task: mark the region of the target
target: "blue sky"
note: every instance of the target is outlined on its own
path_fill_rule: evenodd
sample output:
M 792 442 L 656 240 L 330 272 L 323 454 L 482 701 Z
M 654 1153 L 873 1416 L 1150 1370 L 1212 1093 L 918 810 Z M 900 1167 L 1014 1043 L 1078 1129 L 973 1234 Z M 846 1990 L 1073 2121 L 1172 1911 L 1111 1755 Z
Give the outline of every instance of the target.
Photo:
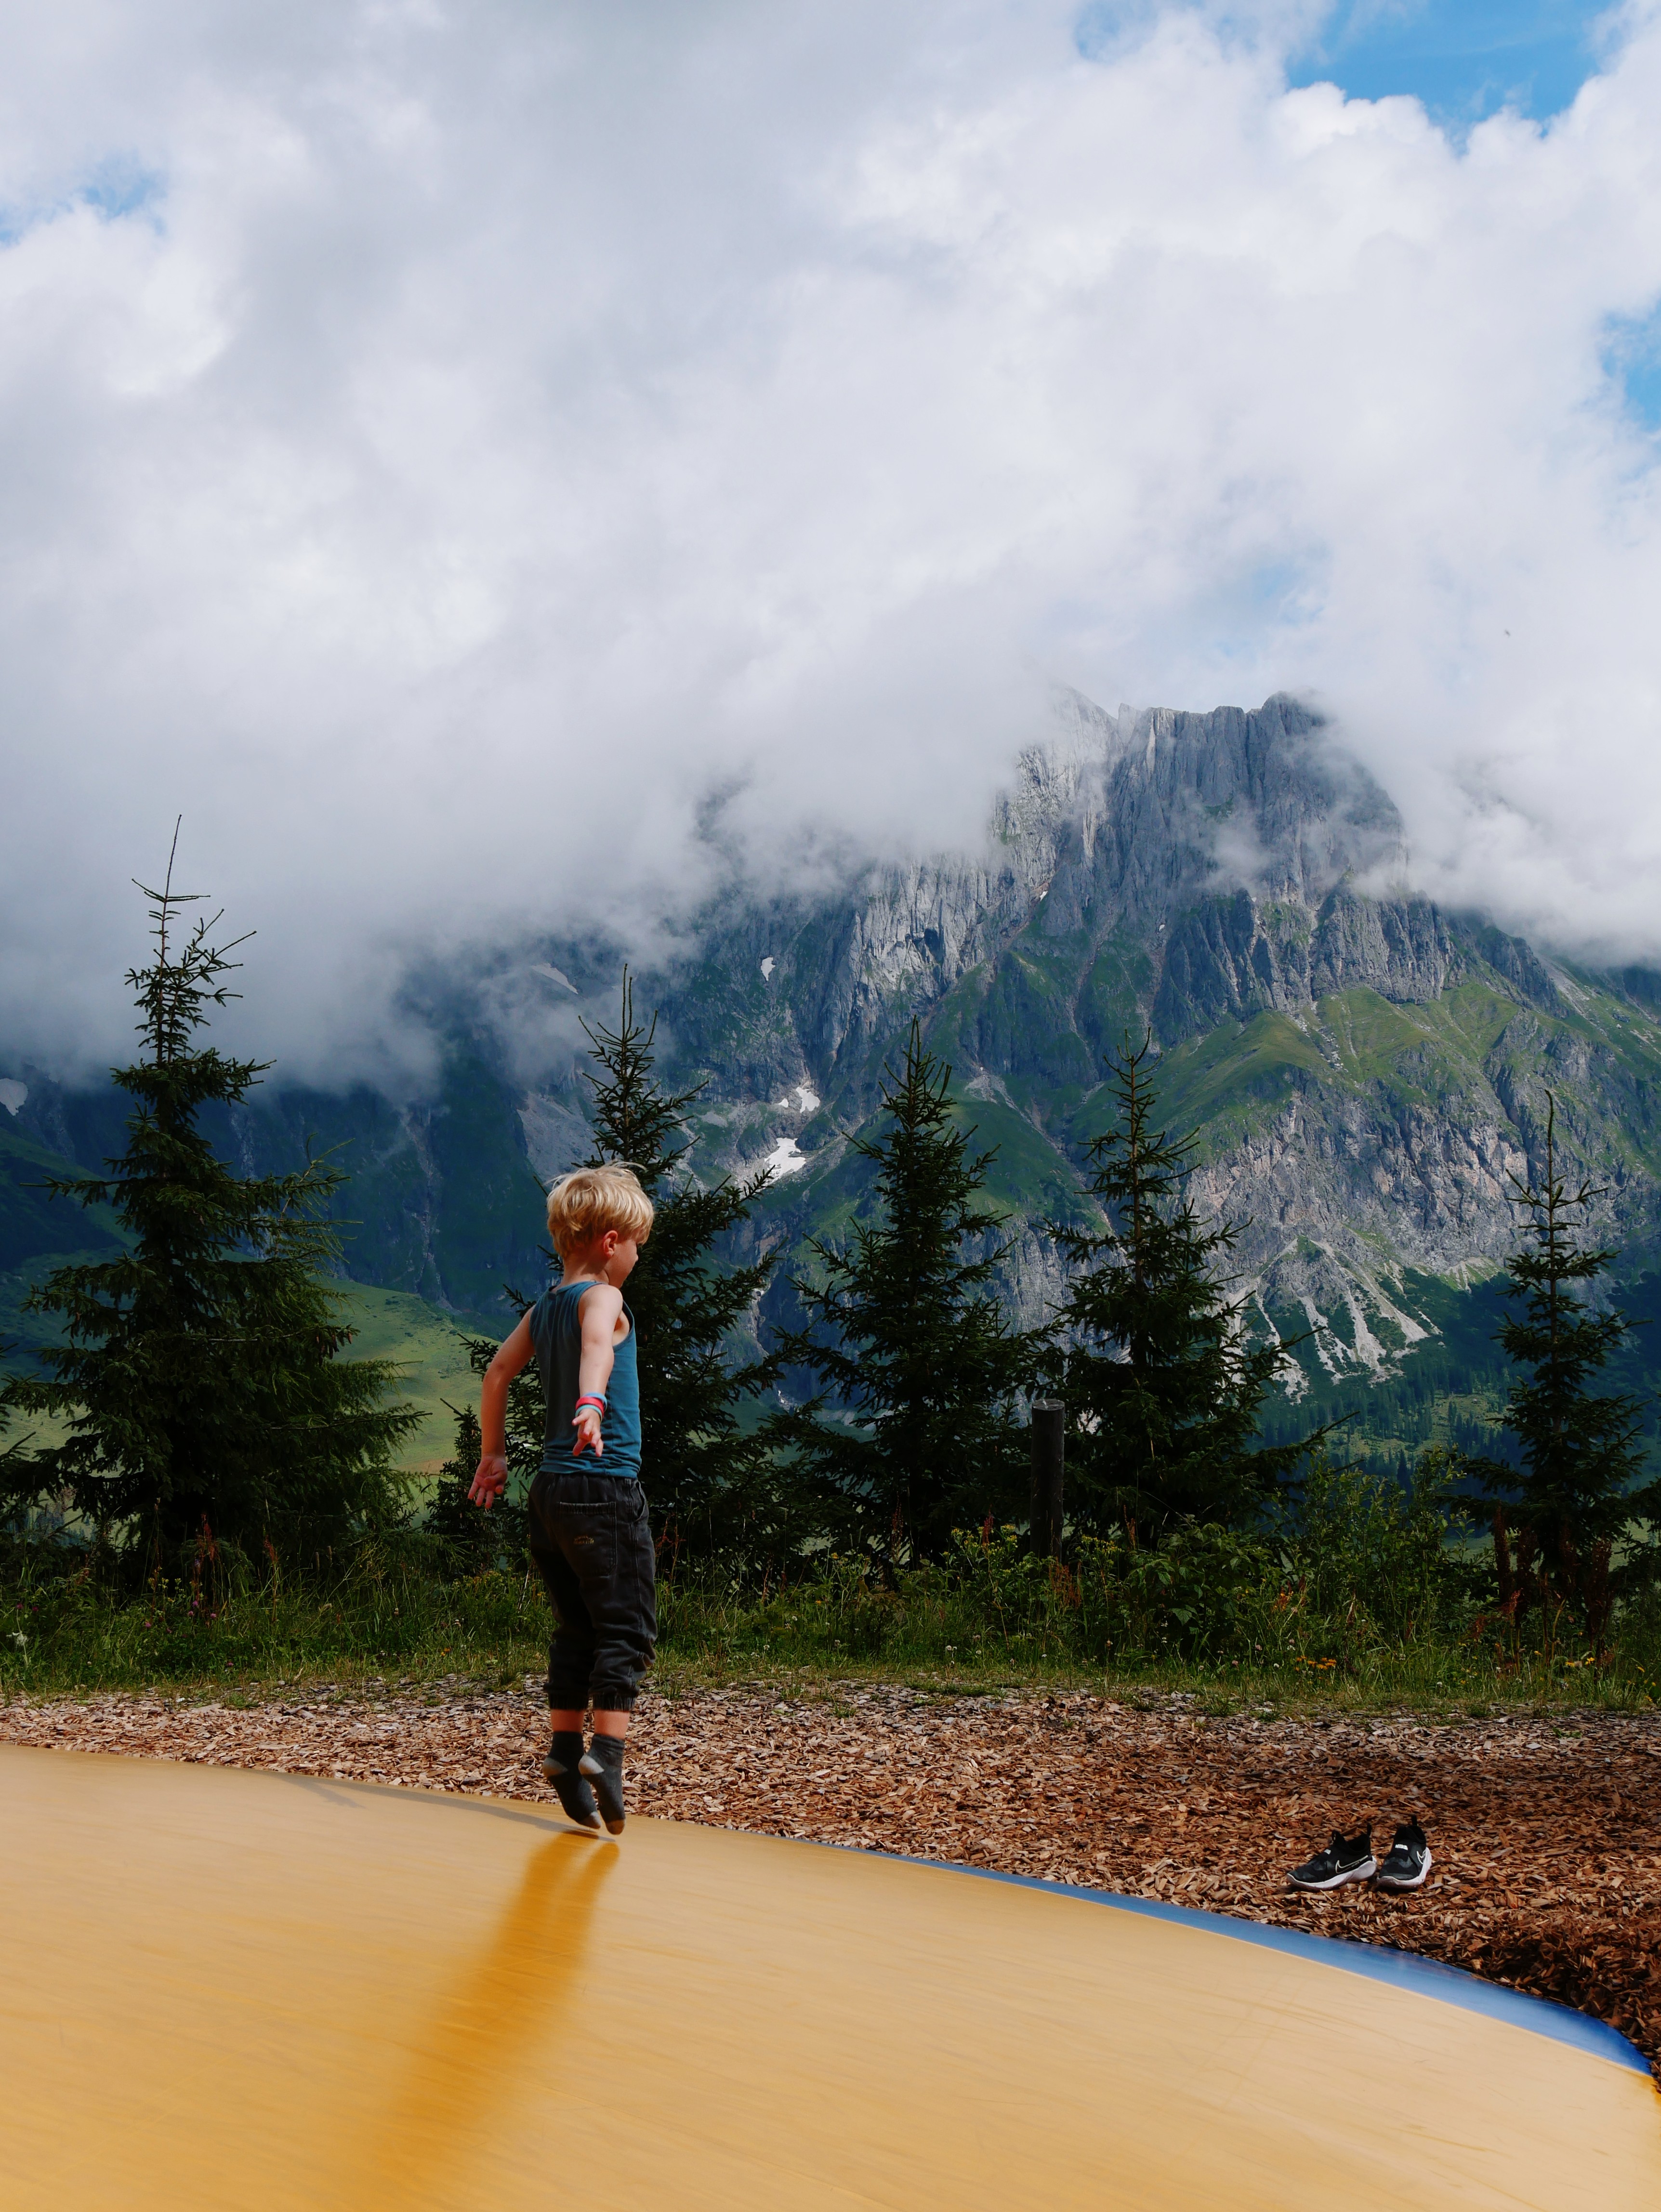
M 1611 12 L 1607 0 L 1595 5 L 1585 0 L 1342 0 L 1328 16 L 1317 40 L 1296 58 L 1287 74 L 1293 85 L 1333 81 L 1352 97 L 1417 96 L 1439 122 L 1457 133 L 1506 106 L 1541 121 L 1564 110 L 1598 64 L 1598 21 Z M 1611 323 L 1605 361 L 1623 387 L 1629 409 L 1651 429 L 1661 428 L 1661 321 L 1653 316 L 1640 323 Z
M 1582 0 L 1340 0 L 1315 42 L 1297 57 L 1289 75 L 1293 84 L 1334 81 L 1352 96 L 1376 99 L 1394 94 L 1415 94 L 1440 121 L 1455 125 L 1477 121 L 1507 104 L 1539 119 L 1566 108 L 1597 64 L 1592 27 L 1609 6 L 1584 4 Z
M 1621 380 L 1629 408 L 1651 431 L 1661 430 L 1661 309 L 1639 321 L 1611 318 L 1604 359 L 1609 373 Z

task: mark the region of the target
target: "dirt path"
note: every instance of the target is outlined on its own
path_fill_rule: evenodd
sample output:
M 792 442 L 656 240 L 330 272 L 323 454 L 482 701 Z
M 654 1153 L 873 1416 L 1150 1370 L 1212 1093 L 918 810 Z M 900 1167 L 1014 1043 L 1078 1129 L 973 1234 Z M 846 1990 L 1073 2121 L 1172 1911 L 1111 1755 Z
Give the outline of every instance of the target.
M 1416 1950 L 1597 2014 L 1638 2042 L 1661 2075 L 1661 1717 L 1518 1718 L 1449 1723 L 1201 1718 L 1174 1700 L 1147 1711 L 1082 1696 L 944 1698 L 853 1686 L 830 1701 L 792 1700 L 758 1687 L 642 1701 L 630 1755 L 630 1801 L 639 1811 L 752 1832 L 848 1843 L 1127 1892 Z M 0 1706 L 0 1736 L 14 1741 L 514 1796 L 546 1796 L 538 1766 L 545 1719 L 532 1697 L 514 1694 L 350 1698 L 324 1692 L 245 1708 L 117 1696 Z M 1436 1857 L 1429 1884 L 1408 1899 L 1356 1889 L 1307 1899 L 1285 1889 L 1285 1870 L 1339 1828 L 1370 1822 L 1382 1851 L 1396 1821 L 1417 1812 Z

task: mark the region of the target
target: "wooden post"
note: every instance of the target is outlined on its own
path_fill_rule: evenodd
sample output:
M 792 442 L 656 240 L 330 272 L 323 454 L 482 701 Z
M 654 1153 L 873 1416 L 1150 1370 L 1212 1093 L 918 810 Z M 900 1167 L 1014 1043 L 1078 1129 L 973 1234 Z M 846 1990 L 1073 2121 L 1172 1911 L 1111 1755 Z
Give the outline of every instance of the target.
M 1034 1399 L 1031 1420 L 1031 1547 L 1037 1554 L 1052 1559 L 1059 1558 L 1062 1526 L 1063 1504 L 1065 1407 L 1061 1399 Z

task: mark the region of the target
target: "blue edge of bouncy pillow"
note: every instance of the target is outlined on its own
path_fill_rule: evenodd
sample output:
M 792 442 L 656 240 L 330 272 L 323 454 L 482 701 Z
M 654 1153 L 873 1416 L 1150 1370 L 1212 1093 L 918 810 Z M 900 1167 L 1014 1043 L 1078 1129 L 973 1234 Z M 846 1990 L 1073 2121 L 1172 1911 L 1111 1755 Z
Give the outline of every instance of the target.
M 1483 1979 L 1468 1972 L 1418 1954 L 1346 1939 L 1306 1934 L 1199 1909 L 981 1868 L 918 1859 L 902 1854 L 869 1853 L 940 1872 L 970 1875 L 1146 1917 L 1261 1947 L 1386 1984 L 1512 2025 L 1648 2075 L 1651 2067 L 1642 2053 L 1619 2030 L 1567 2006 Z

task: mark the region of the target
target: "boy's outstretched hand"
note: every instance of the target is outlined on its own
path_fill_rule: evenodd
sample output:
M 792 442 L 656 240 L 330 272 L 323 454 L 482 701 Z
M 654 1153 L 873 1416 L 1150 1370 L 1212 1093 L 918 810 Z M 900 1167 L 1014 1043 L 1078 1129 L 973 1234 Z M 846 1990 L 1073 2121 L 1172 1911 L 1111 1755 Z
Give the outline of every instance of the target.
M 602 1419 L 600 1408 L 591 1405 L 581 1406 L 572 1421 L 575 1434 L 572 1448 L 572 1457 L 579 1456 L 586 1449 L 599 1456 L 603 1456 Z
M 488 1510 L 502 1493 L 508 1481 L 508 1465 L 505 1455 L 485 1454 L 481 1457 L 468 1493 L 469 1501 Z

